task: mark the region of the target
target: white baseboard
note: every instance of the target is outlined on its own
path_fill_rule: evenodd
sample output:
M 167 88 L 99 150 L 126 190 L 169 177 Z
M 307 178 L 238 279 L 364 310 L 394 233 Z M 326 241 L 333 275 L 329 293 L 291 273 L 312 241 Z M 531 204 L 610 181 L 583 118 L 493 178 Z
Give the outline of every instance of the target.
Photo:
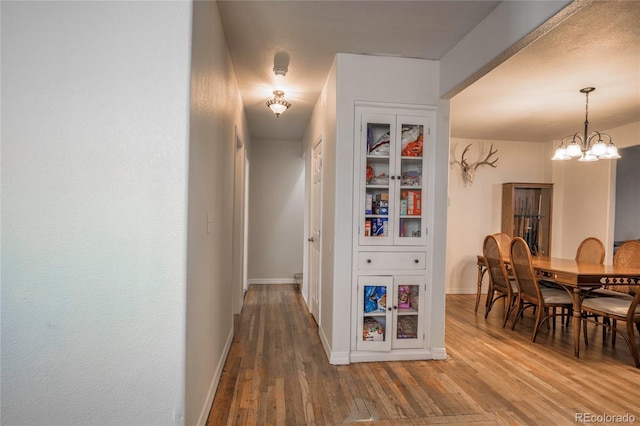
M 293 278 L 257 278 L 255 279 L 248 279 L 247 281 L 249 285 L 254 284 L 261 284 L 259 285 L 266 284 L 297 284 L 296 280 Z
M 332 352 L 329 358 L 329 363 L 332 365 L 345 365 L 350 364 L 350 352 Z
M 336 352 L 332 351 L 323 329 L 319 326 L 318 332 L 322 345 L 328 360 L 330 364 L 335 365 L 343 365 L 350 364 L 349 352 Z
M 232 327 L 228 336 L 222 355 L 218 364 L 216 367 L 214 375 L 208 391 L 206 399 L 197 423 L 198 426 L 206 426 L 207 421 L 221 376 L 233 339 L 234 335 Z
M 476 294 L 477 292 L 477 288 L 471 288 L 467 287 L 447 287 L 445 290 L 445 294 Z M 483 288 L 483 294 L 486 294 L 486 288 Z
M 433 359 L 438 360 L 445 360 L 447 357 L 445 348 L 433 348 L 432 351 Z

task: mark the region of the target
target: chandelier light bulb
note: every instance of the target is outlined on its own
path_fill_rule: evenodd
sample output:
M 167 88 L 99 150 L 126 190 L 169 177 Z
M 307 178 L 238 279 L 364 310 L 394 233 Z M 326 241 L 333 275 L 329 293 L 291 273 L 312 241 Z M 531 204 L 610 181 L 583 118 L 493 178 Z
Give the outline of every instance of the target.
M 594 155 L 598 157 L 607 153 L 607 146 L 601 139 L 597 141 L 597 143 L 592 146 L 591 151 Z
M 619 154 L 617 149 L 613 143 L 610 143 L 607 147 L 606 158 L 611 159 L 618 159 L 622 157 Z
M 575 141 L 573 141 L 567 146 L 566 150 L 566 154 L 573 158 L 582 156 L 582 149 L 580 145 Z
M 553 160 L 570 160 L 572 157 L 567 154 L 567 149 L 562 146 L 558 148 L 557 148 L 552 159 Z

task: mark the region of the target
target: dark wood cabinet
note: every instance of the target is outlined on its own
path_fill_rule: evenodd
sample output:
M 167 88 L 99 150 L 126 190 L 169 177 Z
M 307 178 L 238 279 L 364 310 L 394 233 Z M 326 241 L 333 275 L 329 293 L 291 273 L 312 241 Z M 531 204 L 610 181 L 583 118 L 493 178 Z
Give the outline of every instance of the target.
M 502 231 L 512 237 L 521 237 L 527 242 L 533 255 L 540 256 L 551 256 L 553 184 L 547 183 L 504 183 L 502 191 L 502 215 L 501 224 Z

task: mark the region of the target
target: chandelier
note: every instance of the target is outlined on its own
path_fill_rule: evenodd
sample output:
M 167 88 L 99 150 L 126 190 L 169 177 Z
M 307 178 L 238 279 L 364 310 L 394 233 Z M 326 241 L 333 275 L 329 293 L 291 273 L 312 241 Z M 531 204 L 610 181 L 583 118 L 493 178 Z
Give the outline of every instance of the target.
M 273 90 L 274 98 L 266 101 L 266 105 L 270 108 L 277 118 L 284 112 L 292 106 L 289 102 L 284 99 L 284 92 L 280 90 Z
M 607 134 L 595 131 L 589 134 L 588 129 L 588 95 L 596 89 L 593 87 L 587 87 L 580 90 L 586 97 L 584 133 L 577 132 L 564 138 L 552 157 L 552 160 L 568 160 L 579 157 L 578 161 L 597 161 L 600 159 L 617 159 L 621 158 L 616 147 L 613 143 L 612 138 Z M 608 145 L 603 141 L 603 137 L 607 139 Z M 565 148 L 565 142 L 570 141 Z M 596 141 L 592 144 L 595 139 Z

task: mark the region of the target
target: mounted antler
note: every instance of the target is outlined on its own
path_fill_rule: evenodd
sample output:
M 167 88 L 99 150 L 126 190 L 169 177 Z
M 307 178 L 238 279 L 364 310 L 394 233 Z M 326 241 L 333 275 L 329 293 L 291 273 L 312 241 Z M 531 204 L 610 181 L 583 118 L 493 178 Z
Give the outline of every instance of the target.
M 462 171 L 462 175 L 464 183 L 470 185 L 472 184 L 476 169 L 481 165 L 488 165 L 494 168 L 497 168 L 496 162 L 498 161 L 499 157 L 493 160 L 494 161 L 489 161 L 492 156 L 496 154 L 498 150 L 493 150 L 493 143 L 490 148 L 489 153 L 484 160 L 480 160 L 474 163 L 469 164 L 465 158 L 466 153 L 470 150 L 471 144 L 467 145 L 462 154 L 460 161 L 455 160 L 455 146 L 453 147 L 454 161 L 451 162 L 451 164 L 460 164 Z

